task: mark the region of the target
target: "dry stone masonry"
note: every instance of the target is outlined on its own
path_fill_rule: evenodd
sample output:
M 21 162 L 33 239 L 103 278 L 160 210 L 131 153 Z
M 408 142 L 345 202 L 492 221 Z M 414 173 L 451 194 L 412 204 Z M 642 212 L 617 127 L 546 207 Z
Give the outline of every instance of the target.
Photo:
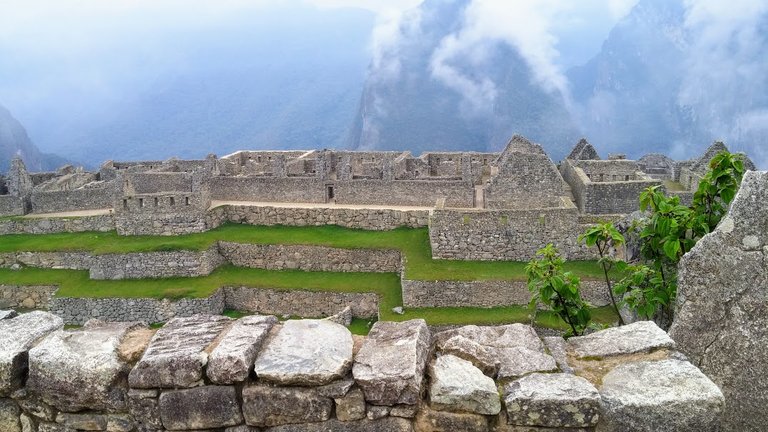
M 553 366 L 552 353 L 531 327 L 520 324 L 492 327 L 467 326 L 432 334 L 423 320 L 375 323 L 368 337 L 353 337 L 347 328 L 331 320 L 297 320 L 279 323 L 273 316 L 253 316 L 235 320 L 213 314 L 174 319 L 157 331 L 136 323 L 107 323 L 94 320 L 77 330 L 62 330 L 62 320 L 44 311 L 0 319 L 0 346 L 4 355 L 0 360 L 0 430 L 50 432 L 101 431 L 122 432 L 199 431 L 254 432 L 345 431 L 349 432 L 632 431 L 720 431 L 720 418 L 727 412 L 720 389 L 674 350 L 674 343 L 652 323 L 637 323 L 623 327 L 621 332 L 607 331 L 559 342 L 567 368 Z M 521 353 L 550 360 L 529 363 L 524 371 L 518 365 Z M 502 374 L 509 367 L 517 369 L 515 374 Z

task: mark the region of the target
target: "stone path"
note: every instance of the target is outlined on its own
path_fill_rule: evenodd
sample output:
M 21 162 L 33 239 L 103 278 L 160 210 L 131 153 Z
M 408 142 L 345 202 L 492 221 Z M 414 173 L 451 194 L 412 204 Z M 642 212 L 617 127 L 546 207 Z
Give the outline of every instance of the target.
M 101 209 L 85 210 L 75 211 L 61 212 L 47 213 L 29 214 L 22 217 L 30 219 L 41 218 L 71 217 L 99 216 L 111 214 L 114 210 L 110 208 Z

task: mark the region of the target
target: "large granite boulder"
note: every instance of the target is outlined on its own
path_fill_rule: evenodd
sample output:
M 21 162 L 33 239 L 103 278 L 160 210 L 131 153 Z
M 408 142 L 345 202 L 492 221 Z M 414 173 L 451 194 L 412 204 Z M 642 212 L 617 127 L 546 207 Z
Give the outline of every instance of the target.
M 29 352 L 29 376 L 27 384 L 28 389 L 46 403 L 63 411 L 75 412 L 84 409 L 119 411 L 125 409 L 127 388 L 126 380 L 130 367 L 119 355 L 118 350 L 122 340 L 129 331 L 142 327 L 134 323 L 106 323 L 98 321 L 89 321 L 83 329 L 74 331 L 58 331 L 51 334 Z
M 575 428 L 582 428 L 594 426 L 598 422 L 600 407 L 600 396 L 596 388 L 585 379 L 571 374 L 557 373 L 550 374 L 534 373 L 508 384 L 504 388 L 504 398 L 508 423 L 523 426 L 536 426 L 556 428 L 570 427 Z
M 129 375 L 129 383 L 131 388 L 179 388 L 192 387 L 200 384 L 203 377 L 203 367 L 207 364 L 208 354 L 206 350 L 223 330 L 231 323 L 231 319 L 223 316 L 201 315 L 197 315 L 189 317 L 172 319 L 155 334 L 143 356 Z
M 319 395 L 315 388 L 299 387 L 273 387 L 262 385 L 251 385 L 243 389 L 242 393 L 243 405 L 242 409 L 245 420 L 248 425 L 260 427 L 266 427 L 290 424 L 322 422 L 330 418 L 333 408 L 333 399 Z
M 243 420 L 236 390 L 233 386 L 203 386 L 189 389 L 166 391 L 161 394 L 159 400 L 159 411 L 163 426 L 168 430 L 195 430 L 219 428 L 241 424 Z
M 291 320 L 285 322 L 275 337 L 268 342 L 256 359 L 254 369 L 257 376 L 263 380 L 284 385 L 323 385 L 344 377 L 348 372 L 353 360 L 353 342 L 351 332 L 344 326 L 328 320 Z
M 680 261 L 676 315 L 669 333 L 683 353 L 722 389 L 726 402 L 724 430 L 761 431 L 768 425 L 768 362 L 764 361 L 768 356 L 768 172 L 748 172 L 732 204 L 728 215 L 713 232 L 703 238 Z
M 699 370 L 688 362 L 671 359 L 659 361 L 648 361 L 623 364 L 610 371 L 603 379 L 600 391 L 602 409 L 601 420 L 596 430 L 603 432 L 621 432 L 625 431 L 650 432 L 704 432 L 721 430 L 720 420 L 724 409 L 724 398 L 718 387 Z
M 21 386 L 28 366 L 28 351 L 43 337 L 56 330 L 63 328 L 63 320 L 57 316 L 43 311 L 34 311 L 11 319 L 0 320 L 0 396 L 6 396 Z
M 568 338 L 567 347 L 577 358 L 598 358 L 647 352 L 664 348 L 671 349 L 675 347 L 675 343 L 664 330 L 660 328 L 652 321 L 637 321 L 637 322 L 622 326 L 610 328 L 584 336 Z
M 501 409 L 499 392 L 493 379 L 485 375 L 470 362 L 452 355 L 441 355 L 430 366 L 431 385 L 429 389 L 431 405 L 437 409 L 451 411 L 460 411 L 488 415 L 497 415 Z
M 218 384 L 230 384 L 243 381 L 247 379 L 254 362 L 263 342 L 278 319 L 273 316 L 249 316 L 240 319 L 221 337 L 219 343 L 210 355 L 206 372 L 211 382 Z
M 431 348 L 431 334 L 424 320 L 418 319 L 398 323 L 380 321 L 375 323 L 357 355 L 353 368 L 353 377 L 364 393 L 367 401 L 376 405 L 392 405 L 401 404 L 414 405 L 420 402 L 424 371 Z
M 500 326 L 480 326 L 470 325 L 437 333 L 435 337 L 437 348 L 442 354 L 451 354 L 469 361 L 482 370 L 486 375 L 506 381 L 536 372 L 549 372 L 558 370 L 556 360 L 547 353 L 541 340 L 531 326 L 517 323 Z

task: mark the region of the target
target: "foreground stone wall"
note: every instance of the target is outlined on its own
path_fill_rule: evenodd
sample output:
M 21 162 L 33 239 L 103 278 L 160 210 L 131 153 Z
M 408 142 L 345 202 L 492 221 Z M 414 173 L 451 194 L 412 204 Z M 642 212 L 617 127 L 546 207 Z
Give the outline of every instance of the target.
M 713 232 L 701 239 L 691 251 L 684 256 L 679 265 L 678 297 L 675 318 L 670 333 L 684 353 L 722 388 L 729 408 L 726 414 L 725 430 L 742 431 L 764 431 L 768 421 L 768 365 L 763 359 L 768 358 L 768 172 L 748 172 L 732 204 L 728 215 Z
M 579 211 L 571 204 L 571 207 L 525 210 L 473 211 L 469 210 L 434 210 L 430 226 L 430 238 L 433 258 L 442 259 L 471 260 L 492 260 L 529 261 L 536 252 L 551 242 L 555 244 L 566 259 L 590 259 L 594 255 L 585 247 L 579 245 L 578 236 L 584 229 L 579 223 Z
M 9 308 L 18 309 L 48 309 L 52 296 L 58 288 L 57 286 L 34 285 L 32 286 L 8 285 L 0 285 L 0 309 L 5 309 Z
M 90 279 L 133 279 L 179 277 L 196 277 L 208 275 L 221 265 L 225 263 L 225 259 L 218 253 L 218 248 L 215 246 L 205 251 L 179 251 L 97 255 L 93 257 L 90 269 Z
M 135 323 L 89 322 L 83 329 L 64 331 L 60 318 L 41 312 L 0 319 L 0 346 L 6 348 L 0 360 L 0 430 L 7 432 L 36 431 L 40 432 L 103 431 L 153 431 L 386 432 L 595 431 L 651 431 L 706 432 L 719 430 L 724 403 L 721 391 L 693 365 L 677 358 L 672 340 L 653 323 L 642 322 L 565 341 L 560 338 L 539 338 L 531 327 L 520 324 L 491 327 L 466 326 L 432 335 L 424 321 L 376 322 L 367 337 L 354 337 L 344 326 L 332 320 L 294 320 L 280 323 L 273 316 L 254 316 L 233 320 L 222 316 L 202 315 L 174 319 L 155 332 Z
M 429 307 L 496 307 L 516 305 L 527 305 L 531 298 L 526 281 L 483 280 L 477 281 L 455 281 L 443 280 L 439 281 L 411 280 L 402 278 L 401 282 L 403 301 L 403 306 L 416 308 Z M 581 292 L 583 298 L 594 306 L 604 306 L 610 304 L 604 281 L 582 281 Z
M 65 218 L 17 218 L 0 220 L 0 235 L 13 234 L 45 234 L 65 232 L 86 232 L 90 231 L 105 232 L 115 230 L 115 224 L 112 215 L 99 215 L 97 216 L 71 217 Z
M 340 208 L 303 208 L 256 206 L 232 206 L 226 206 L 226 219 L 231 222 L 258 225 L 318 226 L 323 225 L 337 225 L 349 228 L 372 230 L 391 230 L 402 226 L 415 228 L 427 226 L 429 221 L 429 210 L 356 209 Z

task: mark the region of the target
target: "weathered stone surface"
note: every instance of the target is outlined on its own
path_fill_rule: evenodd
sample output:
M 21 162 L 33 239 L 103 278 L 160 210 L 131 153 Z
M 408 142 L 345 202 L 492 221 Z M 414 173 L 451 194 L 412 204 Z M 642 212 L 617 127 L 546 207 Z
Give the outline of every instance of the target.
M 243 420 L 237 398 L 236 389 L 232 386 L 205 386 L 190 389 L 166 391 L 161 394 L 159 400 L 159 411 L 163 426 L 168 430 L 190 430 L 216 428 L 239 425 Z
M 377 405 L 416 404 L 420 399 L 424 371 L 430 350 L 431 340 L 430 332 L 424 320 L 419 319 L 399 323 L 379 321 L 375 323 L 356 358 L 353 368 L 353 376 L 365 394 L 366 400 Z
M 209 357 L 205 350 L 216 338 L 223 329 L 231 322 L 230 318 L 212 315 L 196 315 L 188 318 L 175 318 L 170 321 L 154 335 L 142 358 L 129 374 L 129 385 L 133 388 L 176 388 L 191 387 L 197 385 L 203 377 L 203 369 Z
M 260 430 L 259 428 L 251 427 L 253 426 L 244 425 L 240 425 L 238 426 L 234 426 L 225 428 L 223 432 L 259 432 Z
M 243 381 L 247 379 L 256 357 L 262 345 L 273 325 L 278 322 L 275 316 L 249 316 L 240 319 L 226 332 L 210 355 L 206 373 L 213 383 L 222 384 L 230 384 Z
M 0 398 L 0 431 L 15 432 L 21 432 L 20 414 L 21 412 L 17 404 L 13 400 Z
M 107 427 L 108 420 L 106 415 L 90 413 L 59 413 L 56 417 L 56 422 L 70 428 L 78 430 L 95 431 L 104 431 Z
M 375 420 L 387 417 L 390 413 L 392 408 L 388 406 L 369 405 L 369 403 L 366 408 L 366 417 L 370 420 Z
M 320 422 L 329 420 L 333 407 L 333 402 L 331 398 L 320 396 L 313 388 L 299 387 L 272 387 L 261 385 L 253 385 L 244 388 L 242 393 L 243 401 L 243 414 L 248 425 L 263 427 L 277 426 L 288 424 Z
M 501 409 L 499 394 L 495 383 L 492 378 L 486 376 L 470 362 L 452 355 L 441 355 L 430 366 L 431 383 L 430 388 L 430 399 L 432 406 L 438 409 L 452 411 L 460 411 L 488 415 L 497 415 Z
M 51 334 L 29 352 L 29 376 L 27 384 L 28 389 L 37 395 L 46 403 L 64 411 L 78 411 L 83 409 L 104 410 L 123 410 L 126 406 L 126 378 L 130 367 L 118 356 L 118 348 L 122 339 L 130 330 L 140 326 L 134 323 L 108 323 L 91 321 L 83 329 L 74 331 L 58 331 Z
M 134 420 L 130 415 L 124 414 L 119 414 L 115 415 L 109 415 L 107 419 L 107 432 L 134 432 L 136 428 L 136 424 Z
M 550 374 L 535 373 L 508 384 L 504 388 L 504 397 L 508 422 L 517 425 L 554 427 L 585 427 L 597 424 L 600 407 L 600 396 L 597 390 L 584 378 L 562 373 Z
M 469 361 L 487 375 L 492 377 L 496 376 L 499 365 L 499 361 L 494 349 L 489 347 L 484 346 L 464 336 L 457 335 L 450 338 L 442 344 L 441 354 L 451 354 Z
M 352 363 L 353 356 L 352 351 L 353 343 L 350 331 L 342 325 L 326 320 L 294 320 L 285 322 L 275 337 L 268 342 L 256 359 L 254 367 L 257 376 L 261 379 L 286 385 L 320 385 L 329 383 L 346 375 Z
M 50 313 L 38 311 L 34 311 L 11 319 L 0 320 L 0 396 L 7 395 L 20 387 L 28 366 L 28 350 L 32 348 L 37 341 L 48 334 L 63 327 L 62 319 Z
M 158 394 L 157 390 L 139 390 L 131 389 L 128 393 L 128 412 L 140 423 L 149 428 L 159 429 L 162 428 L 162 423 L 159 410 Z
M 568 363 L 566 347 L 567 343 L 563 337 L 559 336 L 550 336 L 542 338 L 542 339 L 547 349 L 556 362 L 561 371 L 567 373 L 573 373 L 573 368 Z
M 389 413 L 390 416 L 406 418 L 414 418 L 418 412 L 422 404 L 410 405 L 400 404 L 392 407 Z
M 347 327 L 351 324 L 353 318 L 353 314 L 350 306 L 346 306 L 346 307 L 337 313 L 333 315 L 326 318 L 325 319 Z
M 512 379 L 533 372 L 552 371 L 557 369 L 556 363 L 552 357 L 545 353 L 544 345 L 532 327 L 524 324 L 512 324 L 501 326 L 466 326 L 438 333 L 436 337 L 437 348 L 442 352 L 453 354 L 471 362 L 489 376 L 494 377 L 498 375 L 500 379 Z
M 558 370 L 557 364 L 554 358 L 548 354 L 543 353 L 539 351 L 534 351 L 524 347 L 520 346 L 509 348 L 500 348 L 495 350 L 499 360 L 498 380 L 502 381 L 506 381 L 520 377 L 533 372 L 552 372 Z
M 23 411 L 39 419 L 51 422 L 55 421 L 56 413 L 55 409 L 42 401 L 39 396 L 30 393 L 26 387 L 12 393 L 11 397 L 21 407 Z
M 716 385 L 694 366 L 687 362 L 676 360 L 661 360 L 663 361 L 630 363 L 618 366 L 604 377 L 600 392 L 602 399 L 602 412 L 598 432 L 615 432 L 631 430 L 641 432 L 694 432 L 719 431 L 725 403 L 723 395 Z
M 483 415 L 464 413 L 457 413 L 438 411 L 423 407 L 419 412 L 414 423 L 414 428 L 415 432 L 454 432 L 458 431 L 467 432 L 489 432 L 489 427 L 488 420 Z
M 660 328 L 652 321 L 640 321 L 627 325 L 607 329 L 584 336 L 569 338 L 566 348 L 579 358 L 592 357 L 596 358 L 645 352 L 663 348 L 675 348 L 675 342 Z
M 747 172 L 732 205 L 728 215 L 713 232 L 703 238 L 682 259 L 679 265 L 679 281 L 675 319 L 669 333 L 683 353 L 721 388 L 726 400 L 723 430 L 762 431 L 768 423 L 768 362 L 764 361 L 768 356 L 768 230 L 768 172 Z
M 26 414 L 21 414 L 20 418 L 21 432 L 37 432 L 37 422 L 30 416 Z M 11 432 L 15 432 L 12 430 L 11 428 Z
M 75 429 L 62 425 L 56 423 L 42 422 L 38 425 L 38 432 L 77 432 Z
M 342 379 L 325 385 L 316 387 L 318 394 L 329 397 L 334 398 L 338 398 L 342 397 L 348 393 L 351 388 L 354 384 L 354 379 Z
M 12 310 L 0 310 L 0 320 L 8 319 L 16 317 L 18 315 L 16 311 Z
M 265 432 L 413 432 L 414 430 L 409 420 L 399 418 L 389 417 L 376 420 L 363 420 L 348 422 L 343 422 L 336 420 L 331 420 L 321 423 L 314 423 L 299 425 L 289 425 L 281 426 L 265 429 Z
M 336 417 L 341 421 L 347 421 L 360 420 L 366 418 L 366 406 L 364 396 L 361 390 L 356 388 L 348 392 L 345 396 L 335 399 L 336 409 Z
M 536 351 L 543 351 L 544 348 L 542 343 L 532 326 L 516 323 L 512 324 L 499 326 L 479 326 L 471 325 L 444 331 L 436 334 L 435 337 L 438 349 L 443 349 L 443 344 L 451 338 L 458 335 L 463 336 L 477 343 L 488 347 L 507 348 L 521 346 Z

